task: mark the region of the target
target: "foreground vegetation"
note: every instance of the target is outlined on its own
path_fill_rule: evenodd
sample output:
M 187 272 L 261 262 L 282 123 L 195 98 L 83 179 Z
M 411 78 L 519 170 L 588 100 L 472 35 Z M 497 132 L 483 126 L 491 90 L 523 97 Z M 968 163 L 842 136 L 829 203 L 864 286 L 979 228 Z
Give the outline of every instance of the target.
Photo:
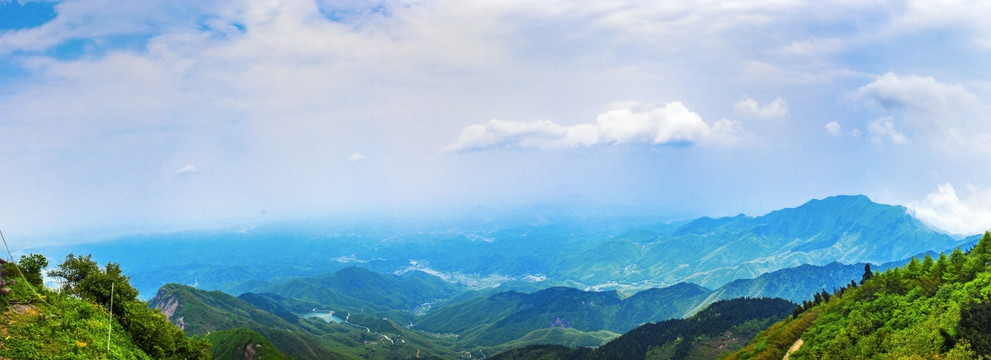
M 991 357 L 991 274 L 991 233 L 987 233 L 968 253 L 956 248 L 950 255 L 927 256 L 920 260 L 913 258 L 906 266 L 881 272 L 866 271 L 861 281 L 832 292 L 818 295 L 790 317 L 767 329 L 745 348 L 729 357 L 733 359 L 781 359 L 789 349 L 801 339 L 801 346 L 789 355 L 789 359 L 816 359 L 825 357 L 846 359 L 879 358 L 977 359 Z
M 161 313 L 136 298 L 138 293 L 129 283 L 117 264 L 111 262 L 102 268 L 88 256 L 69 255 L 66 260 L 48 274 L 61 280 L 61 291 L 51 291 L 42 285 L 42 270 L 49 264 L 42 255 L 24 255 L 18 263 L 5 263 L 0 277 L 7 286 L 0 296 L 0 332 L 4 333 L 0 346 L 0 358 L 19 359 L 210 359 L 207 341 L 187 337 L 183 331 L 169 323 Z

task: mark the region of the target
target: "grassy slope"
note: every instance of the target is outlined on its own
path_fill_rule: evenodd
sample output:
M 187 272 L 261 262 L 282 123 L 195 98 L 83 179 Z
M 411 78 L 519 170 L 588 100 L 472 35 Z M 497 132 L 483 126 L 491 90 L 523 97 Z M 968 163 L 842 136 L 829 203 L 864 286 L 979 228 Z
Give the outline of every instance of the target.
M 138 347 L 116 320 L 112 321 L 108 348 L 108 321 L 110 314 L 100 306 L 71 297 L 48 292 L 42 289 L 44 302 L 34 294 L 25 282 L 16 280 L 14 284 L 10 286 L 13 292 L 0 301 L 0 334 L 4 335 L 0 343 L 0 358 L 17 359 L 92 359 L 99 358 L 122 359 L 152 359 Z

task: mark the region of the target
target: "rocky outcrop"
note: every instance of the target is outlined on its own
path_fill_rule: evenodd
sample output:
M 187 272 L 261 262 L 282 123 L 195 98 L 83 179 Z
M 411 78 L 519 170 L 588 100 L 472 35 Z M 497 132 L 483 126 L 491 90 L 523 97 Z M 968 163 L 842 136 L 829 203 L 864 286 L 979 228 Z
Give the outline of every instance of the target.
M 171 295 L 162 288 L 149 302 L 150 307 L 161 310 L 168 320 L 185 331 L 186 324 L 183 317 L 179 315 L 182 305 L 177 296 Z

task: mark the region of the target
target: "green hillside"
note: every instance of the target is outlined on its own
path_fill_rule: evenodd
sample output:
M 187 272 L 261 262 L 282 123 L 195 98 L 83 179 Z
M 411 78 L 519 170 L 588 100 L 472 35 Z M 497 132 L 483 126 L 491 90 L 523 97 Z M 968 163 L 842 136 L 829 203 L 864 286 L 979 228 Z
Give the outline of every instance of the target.
M 426 304 L 447 299 L 463 291 L 463 287 L 442 280 L 436 277 L 416 271 L 399 276 L 382 274 L 358 267 L 349 267 L 331 274 L 311 277 L 289 279 L 281 283 L 260 289 L 258 292 L 275 294 L 285 299 L 281 304 L 298 313 L 304 313 L 313 308 L 331 308 L 338 312 L 369 313 L 391 318 L 401 322 L 412 321 L 414 313 Z
M 307 319 L 290 313 L 278 303 L 279 298 L 270 294 L 246 294 L 239 298 L 217 291 L 205 291 L 178 284 L 168 284 L 161 289 L 150 303 L 166 313 L 171 321 L 178 324 L 192 334 L 211 334 L 206 338 L 211 341 L 217 339 L 212 336 L 215 332 L 239 329 L 247 329 L 269 340 L 276 350 L 297 359 L 371 359 L 414 358 L 418 353 L 420 358 L 454 358 L 459 356 L 452 337 L 420 333 L 408 329 L 392 320 L 366 314 L 354 313 L 347 317 L 349 321 L 343 324 L 314 319 Z M 284 313 L 280 317 L 253 304 L 260 304 L 269 310 Z
M 459 334 L 459 343 L 467 347 L 480 346 L 491 347 L 520 338 L 535 330 L 556 327 L 572 328 L 584 331 L 606 330 L 619 333 L 625 332 L 643 323 L 678 317 L 701 301 L 710 291 L 694 285 L 680 284 L 668 288 L 645 291 L 623 300 L 616 291 L 592 292 L 563 287 L 549 288 L 528 294 L 511 291 L 472 299 L 439 308 L 418 319 L 415 328 L 433 332 Z
M 161 288 L 153 299 L 149 302 L 151 306 L 164 312 L 168 319 L 191 335 L 206 335 L 216 331 L 246 328 L 258 333 L 271 341 L 278 350 L 297 359 L 331 359 L 348 357 L 322 345 L 317 337 L 306 331 L 296 323 L 292 323 L 273 314 L 257 308 L 242 300 L 219 291 L 205 291 L 178 284 L 167 284 Z
M 49 290 L 41 284 L 41 273 L 48 263 L 41 255 L 28 255 L 19 260 L 20 269 L 13 263 L 4 262 L 0 275 L 0 333 L 4 335 L 0 343 L 0 359 L 209 359 L 207 342 L 188 338 L 181 330 L 168 322 L 159 312 L 149 309 L 146 303 L 136 299 L 137 291 L 130 285 L 117 264 L 111 262 L 102 268 L 86 256 L 70 256 L 49 274 L 62 280 L 63 286 L 59 292 Z
M 991 327 L 987 322 L 991 310 L 991 234 L 987 232 L 968 254 L 958 249 L 949 255 L 943 254 L 936 258 L 928 256 L 920 260 L 914 259 L 903 267 L 880 272 L 865 272 L 861 285 L 854 283 L 831 294 L 823 293 L 802 307 L 803 311 L 770 327 L 741 351 L 732 355 L 729 359 L 780 359 L 793 344 L 798 349 L 790 355 L 790 359 L 815 359 L 827 356 L 838 358 L 903 358 L 970 359 L 991 355 Z
M 292 358 L 279 351 L 268 339 L 258 333 L 246 328 L 236 328 L 236 329 L 217 331 L 211 333 L 204 338 L 211 343 L 210 353 L 212 359 L 217 360 L 292 360 Z
M 565 328 L 556 327 L 535 330 L 518 339 L 490 348 L 486 348 L 484 353 L 493 354 L 511 349 L 520 348 L 532 345 L 562 345 L 570 348 L 587 347 L 598 347 L 620 336 L 620 334 L 603 330 L 591 332 L 586 332 L 571 328 Z
M 864 265 L 843 265 L 834 263 L 826 266 L 805 265 L 795 268 L 778 270 L 753 279 L 738 280 L 713 291 L 694 284 L 681 283 L 669 287 L 644 290 L 622 300 L 617 292 L 591 292 L 562 287 L 550 288 L 527 294 L 511 291 L 446 304 L 416 319 L 415 328 L 433 332 L 459 334 L 459 343 L 465 346 L 480 346 L 489 347 L 516 339 L 534 330 L 556 326 L 563 326 L 585 331 L 607 330 L 612 332 L 623 333 L 645 323 L 689 316 L 717 301 L 743 297 L 768 297 L 776 295 L 788 295 L 792 301 L 811 300 L 813 294 L 826 289 L 838 288 L 859 277 Z
M 525 359 L 568 359 L 581 360 L 604 359 L 711 359 L 740 348 L 766 326 L 791 314 L 797 305 L 782 299 L 752 299 L 743 298 L 717 302 L 687 319 L 674 319 L 643 325 L 624 334 L 595 349 L 576 349 L 567 347 L 538 345 L 527 346 L 501 353 L 491 357 L 496 360 Z

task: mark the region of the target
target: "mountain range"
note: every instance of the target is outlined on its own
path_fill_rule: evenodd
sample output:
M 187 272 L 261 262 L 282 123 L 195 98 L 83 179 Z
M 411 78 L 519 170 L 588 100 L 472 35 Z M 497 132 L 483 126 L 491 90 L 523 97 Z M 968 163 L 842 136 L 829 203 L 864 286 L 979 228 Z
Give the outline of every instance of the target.
M 911 258 L 972 246 L 978 238 L 958 239 L 924 225 L 901 207 L 874 203 L 864 196 L 836 196 L 754 217 L 701 218 L 679 223 L 660 223 L 641 220 L 540 216 L 457 224 L 373 227 L 339 232 L 320 227 L 281 228 L 264 227 L 235 232 L 190 232 L 64 248 L 59 251 L 106 250 L 123 266 L 143 288 L 174 277 L 188 285 L 170 284 L 157 288 L 149 304 L 162 310 L 169 320 L 192 335 L 205 336 L 217 345 L 215 354 L 266 354 L 303 359 L 485 356 L 520 347 L 543 344 L 598 347 L 622 339 L 621 335 L 648 324 L 689 318 L 726 301 L 741 298 L 779 298 L 796 303 L 818 302 L 822 294 L 844 290 L 865 276 L 865 267 L 883 270 L 912 263 Z M 683 355 L 686 342 L 656 345 Z
M 878 204 L 863 196 L 835 196 L 755 217 L 701 218 L 685 222 L 663 223 L 650 219 L 627 217 L 590 217 L 577 214 L 557 215 L 554 209 L 538 209 L 509 216 L 487 218 L 480 215 L 433 224 L 386 224 L 375 223 L 350 225 L 307 223 L 257 226 L 229 231 L 216 230 L 133 236 L 113 241 L 40 249 L 34 252 L 58 259 L 69 253 L 90 253 L 119 261 L 145 299 L 151 297 L 163 283 L 174 282 L 233 293 L 254 292 L 293 278 L 326 274 L 355 265 L 382 273 L 421 271 L 467 287 L 484 288 L 525 281 L 546 281 L 549 286 L 567 286 L 592 290 L 637 290 L 689 282 L 715 289 L 736 279 L 753 278 L 765 273 L 806 264 L 826 265 L 832 262 L 883 264 L 926 252 L 947 250 L 966 243 L 929 227 L 910 215 L 904 207 Z
M 740 216 L 715 219 L 704 217 L 681 226 L 669 233 L 659 233 L 656 237 L 646 239 L 638 233 L 636 239 L 617 237 L 577 256 L 575 272 L 581 274 L 581 282 L 600 283 L 623 278 L 626 282 L 649 281 L 662 283 L 691 282 L 710 287 L 717 287 L 736 279 L 752 278 L 764 273 L 805 264 L 824 265 L 832 262 L 851 263 L 885 263 L 904 259 L 922 252 L 943 250 L 958 246 L 961 242 L 946 234 L 932 229 L 910 215 L 904 207 L 878 204 L 863 196 L 837 196 L 819 200 L 812 200 L 799 207 L 779 210 L 757 217 Z

